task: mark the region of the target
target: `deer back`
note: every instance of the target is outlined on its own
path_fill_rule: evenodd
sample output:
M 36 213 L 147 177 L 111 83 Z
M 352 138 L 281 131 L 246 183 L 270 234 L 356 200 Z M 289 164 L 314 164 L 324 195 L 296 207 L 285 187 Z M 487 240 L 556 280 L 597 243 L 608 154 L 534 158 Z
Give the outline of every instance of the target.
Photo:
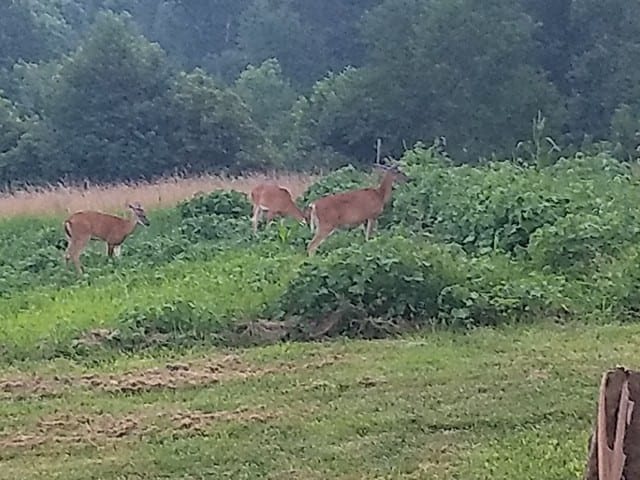
M 325 225 L 333 227 L 358 225 L 369 219 L 375 219 L 381 214 L 384 206 L 384 202 L 377 189 L 370 188 L 351 191 L 335 194 L 323 197 L 313 202 L 313 209 L 320 225 Z
M 281 186 L 265 184 L 261 184 L 253 189 L 251 193 L 251 198 L 254 205 L 258 205 L 274 213 L 288 214 L 297 218 L 303 217 L 303 213 L 295 203 L 289 190 Z
M 119 244 L 132 232 L 136 225 L 136 218 L 128 219 L 100 212 L 92 211 L 82 211 L 75 213 L 69 217 L 65 223 L 66 228 L 71 237 L 91 237 L 100 239 L 112 244 Z

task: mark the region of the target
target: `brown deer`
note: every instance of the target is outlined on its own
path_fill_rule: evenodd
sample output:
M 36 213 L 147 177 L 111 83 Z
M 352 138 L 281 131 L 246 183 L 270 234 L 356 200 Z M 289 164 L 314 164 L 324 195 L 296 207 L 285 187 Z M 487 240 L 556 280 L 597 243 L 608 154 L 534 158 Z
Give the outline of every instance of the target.
M 316 233 L 308 246 L 308 255 L 312 256 L 321 243 L 339 227 L 350 227 L 365 224 L 365 240 L 368 241 L 373 231 L 376 222 L 391 197 L 393 184 L 397 180 L 404 183 L 408 178 L 396 167 L 377 166 L 386 171 L 378 187 L 372 187 L 333 194 L 321 198 L 309 204 L 309 217 L 311 228 Z
M 288 216 L 296 219 L 301 222 L 307 223 L 307 218 L 301 209 L 295 203 L 289 190 L 283 187 L 272 184 L 262 183 L 252 189 L 250 196 L 251 201 L 253 205 L 253 214 L 252 218 L 253 232 L 257 233 L 258 222 L 266 211 L 267 223 L 277 216 Z
M 79 211 L 68 217 L 63 224 L 68 244 L 65 256 L 66 265 L 72 260 L 78 273 L 82 275 L 83 271 L 80 261 L 80 256 L 90 239 L 97 239 L 105 241 L 107 246 L 107 253 L 108 257 L 119 256 L 122 243 L 135 229 L 138 224 L 145 226 L 150 225 L 144 209 L 138 202 L 127 206 L 133 212 L 128 219 L 95 211 Z

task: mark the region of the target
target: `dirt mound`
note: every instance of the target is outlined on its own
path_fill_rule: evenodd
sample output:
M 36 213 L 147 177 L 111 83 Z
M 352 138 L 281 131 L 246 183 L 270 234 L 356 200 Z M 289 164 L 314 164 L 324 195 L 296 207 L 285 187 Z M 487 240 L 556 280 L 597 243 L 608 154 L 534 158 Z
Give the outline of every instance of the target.
M 326 317 L 313 320 L 302 319 L 297 317 L 282 321 L 258 320 L 239 324 L 232 327 L 231 331 L 224 336 L 223 345 L 240 347 L 268 345 L 286 341 L 308 342 L 319 341 L 339 337 L 374 339 L 386 338 L 417 330 L 418 326 L 413 322 L 400 318 L 390 320 L 378 318 L 364 317 L 354 315 L 353 309 L 345 308 L 334 312 Z

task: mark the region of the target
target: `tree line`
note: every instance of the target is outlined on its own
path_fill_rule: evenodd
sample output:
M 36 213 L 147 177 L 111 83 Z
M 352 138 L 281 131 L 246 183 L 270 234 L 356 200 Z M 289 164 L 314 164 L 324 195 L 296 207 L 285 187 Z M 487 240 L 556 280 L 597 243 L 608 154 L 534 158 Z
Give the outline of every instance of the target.
M 152 0 L 10 0 L 0 5 L 0 185 L 84 180 L 115 181 L 154 177 L 178 172 L 237 171 L 273 168 L 306 169 L 372 161 L 376 138 L 383 139 L 383 154 L 397 154 L 419 141 L 430 143 L 435 137 L 457 162 L 475 162 L 495 156 L 546 163 L 579 150 L 606 150 L 627 162 L 637 159 L 640 138 L 640 0 L 360 0 Z

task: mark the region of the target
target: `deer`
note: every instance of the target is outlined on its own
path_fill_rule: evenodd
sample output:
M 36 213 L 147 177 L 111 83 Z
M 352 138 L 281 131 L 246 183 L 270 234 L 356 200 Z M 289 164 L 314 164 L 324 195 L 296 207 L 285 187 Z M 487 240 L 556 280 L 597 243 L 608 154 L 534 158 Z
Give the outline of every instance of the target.
M 378 187 L 372 187 L 348 191 L 325 196 L 311 203 L 308 208 L 308 213 L 311 230 L 315 233 L 307 248 L 308 256 L 313 256 L 318 247 L 338 228 L 365 225 L 365 241 L 369 241 L 378 218 L 391 198 L 394 182 L 405 183 L 409 178 L 395 166 L 389 167 L 382 165 L 376 165 L 385 171 Z
M 265 183 L 260 183 L 250 191 L 250 197 L 253 207 L 252 225 L 254 234 L 257 233 L 258 223 L 266 211 L 267 222 L 269 222 L 277 216 L 286 216 L 294 218 L 302 223 L 307 223 L 307 217 L 303 211 L 296 205 L 292 198 L 291 192 L 286 188 L 281 186 Z
M 144 209 L 139 203 L 127 204 L 131 212 L 129 218 L 124 218 L 96 211 L 79 211 L 72 214 L 63 222 L 63 226 L 68 244 L 65 255 L 65 261 L 67 266 L 72 259 L 78 274 L 83 274 L 83 269 L 79 259 L 90 239 L 103 240 L 106 244 L 108 257 L 119 256 L 122 243 L 131 235 L 138 225 L 149 226 L 149 222 Z

